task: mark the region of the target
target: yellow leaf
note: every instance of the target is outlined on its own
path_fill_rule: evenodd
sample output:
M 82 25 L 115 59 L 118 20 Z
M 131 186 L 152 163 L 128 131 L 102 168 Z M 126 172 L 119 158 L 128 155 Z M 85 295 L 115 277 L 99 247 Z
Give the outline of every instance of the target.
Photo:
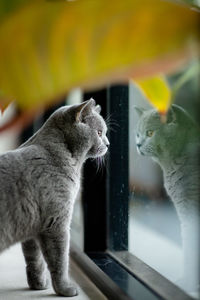
M 2 113 L 3 113 L 5 109 L 6 109 L 10 102 L 11 104 L 12 100 L 5 97 L 5 96 L 1 90 L 0 91 L 0 101 L 1 99 L 0 104 L 0 116 L 2 111 Z
M 134 84 L 135 82 L 152 105 L 156 108 L 157 108 L 161 115 L 162 114 L 166 114 L 170 105 L 171 101 L 171 91 L 169 86 L 164 76 L 160 75 L 161 76 L 156 76 L 154 77 L 141 80 L 134 80 Z
M 59 1 L 33 0 L 15 0 L 11 1 L 3 0 L 4 6 L 0 6 L 0 16 L 2 16 L 0 23 L 0 88 L 3 92 L 4 98 L 0 97 L 0 102 L 6 98 L 15 100 L 20 109 L 30 109 L 51 103 L 56 99 L 61 98 L 71 89 L 78 86 L 85 88 L 93 88 L 112 83 L 126 80 L 130 77 L 149 75 L 147 70 L 152 70 L 151 65 L 156 66 L 155 62 L 165 61 L 165 65 L 159 62 L 159 71 L 164 71 L 166 64 L 169 65 L 169 61 L 188 59 L 190 55 L 190 41 L 199 41 L 199 14 L 187 8 L 167 1 L 157 0 L 121 0 L 111 1 L 103 0 Z M 7 8 L 4 12 L 2 7 Z M 157 72 L 158 68 L 153 70 Z

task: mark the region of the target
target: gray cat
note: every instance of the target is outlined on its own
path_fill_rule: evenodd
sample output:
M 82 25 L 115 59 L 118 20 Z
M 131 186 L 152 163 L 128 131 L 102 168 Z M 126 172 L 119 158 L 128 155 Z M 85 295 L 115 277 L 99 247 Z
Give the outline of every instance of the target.
M 50 271 L 53 286 L 56 293 L 63 296 L 77 296 L 77 289 L 70 285 L 68 277 L 68 260 L 70 232 L 70 225 L 74 202 L 78 192 L 80 184 L 81 168 L 87 158 L 94 158 L 103 156 L 107 151 L 109 142 L 106 136 L 107 128 L 103 119 L 100 115 L 101 107 L 92 99 L 81 104 L 61 107 L 53 113 L 40 130 L 25 143 L 16 150 L 8 152 L 0 156 L 0 252 L 17 242 L 22 242 L 22 248 L 25 257 L 28 283 L 31 289 L 44 289 L 48 286 L 45 271 L 44 257 Z
M 199 269 L 199 262 L 197 257 L 199 257 L 199 219 L 200 213 L 199 209 L 200 205 L 200 161 L 199 157 L 200 143 L 200 131 L 198 126 L 184 109 L 176 105 L 172 105 L 167 117 L 166 123 L 161 122 L 160 116 L 156 109 L 147 110 L 135 107 L 140 117 L 136 131 L 136 143 L 138 152 L 142 155 L 151 157 L 162 167 L 164 178 L 164 185 L 167 192 L 175 206 L 180 222 L 181 228 L 184 259 L 184 280 L 182 284 L 186 289 L 191 291 L 195 290 L 198 284 Z

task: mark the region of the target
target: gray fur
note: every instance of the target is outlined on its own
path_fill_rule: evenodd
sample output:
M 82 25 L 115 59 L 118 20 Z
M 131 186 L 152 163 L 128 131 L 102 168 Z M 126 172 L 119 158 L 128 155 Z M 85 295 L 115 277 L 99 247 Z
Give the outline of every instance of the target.
M 198 269 L 197 254 L 199 250 L 199 215 L 200 177 L 200 162 L 199 158 L 200 142 L 200 132 L 199 128 L 185 110 L 176 105 L 172 105 L 167 117 L 167 122 L 162 124 L 158 112 L 154 109 L 143 111 L 138 122 L 137 126 L 136 143 L 138 152 L 143 155 L 152 157 L 161 167 L 163 171 L 165 188 L 175 206 L 180 222 L 181 227 L 184 256 L 184 287 L 189 290 L 196 289 L 197 282 L 195 282 L 194 276 L 198 277 Z
M 109 143 L 106 136 L 107 128 L 103 118 L 99 115 L 100 107 L 95 105 L 95 101 L 92 99 L 80 105 L 65 106 L 55 111 L 39 131 L 25 143 L 16 150 L 8 152 L 0 156 L 0 252 L 17 242 L 22 242 L 22 247 L 27 266 L 27 277 L 30 288 L 35 289 L 46 289 L 48 285 L 46 278 L 44 256 L 51 274 L 52 283 L 56 293 L 63 296 L 75 296 L 77 292 L 76 288 L 70 285 L 68 277 L 68 260 L 70 232 L 70 226 L 74 202 L 80 186 L 81 167 L 87 158 L 96 158 L 105 154 Z M 102 130 L 102 137 L 97 133 Z

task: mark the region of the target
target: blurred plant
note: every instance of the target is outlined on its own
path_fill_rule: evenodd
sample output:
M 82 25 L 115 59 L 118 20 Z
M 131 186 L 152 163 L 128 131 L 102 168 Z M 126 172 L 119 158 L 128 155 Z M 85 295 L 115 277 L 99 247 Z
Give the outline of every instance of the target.
M 156 107 L 159 111 L 161 115 L 165 115 L 165 114 L 169 107 L 171 103 L 171 90 L 166 80 L 164 75 L 160 75 L 142 80 L 135 80 L 136 85 L 138 85 L 146 97 L 154 107 Z
M 172 85 L 169 84 L 165 76 L 162 73 L 161 75 L 143 79 L 144 80 L 134 80 L 134 82 L 141 90 L 146 97 L 146 98 L 153 106 L 157 108 L 161 115 L 165 115 L 167 111 L 170 106 L 171 102 L 173 102 L 177 94 L 184 84 L 191 80 L 195 80 L 200 78 L 200 64 L 199 60 L 194 60 L 185 66 L 181 73 L 177 78 Z M 165 118 L 162 119 L 165 120 Z
M 177 79 L 173 85 L 172 88 L 172 98 L 173 100 L 176 96 L 176 95 L 183 85 L 187 82 L 191 80 L 200 79 L 200 61 L 198 60 L 194 60 L 188 65 L 187 66 L 184 71 Z
M 163 79 L 157 77 L 145 83 L 142 79 L 163 72 L 168 72 L 190 59 L 199 46 L 199 14 L 186 7 L 160 0 L 125 0 L 127 1 L 118 0 L 114 2 L 105 0 L 84 0 L 71 2 L 54 0 L 49 1 L 41 0 L 0 0 L 0 109 L 5 108 L 11 101 L 15 100 L 17 106 L 22 111 L 22 115 L 17 119 L 18 124 L 13 119 L 13 124 L 22 125 L 26 122 L 31 121 L 32 116 L 41 108 L 61 99 L 71 89 L 78 86 L 84 89 L 92 89 L 112 83 L 124 82 L 130 78 L 139 79 L 138 83 L 143 90 L 147 89 L 151 95 L 150 99 L 163 113 L 168 109 L 170 92 Z M 160 92 L 159 104 L 153 100 L 154 95 Z M 166 104 L 160 106 L 161 102 Z

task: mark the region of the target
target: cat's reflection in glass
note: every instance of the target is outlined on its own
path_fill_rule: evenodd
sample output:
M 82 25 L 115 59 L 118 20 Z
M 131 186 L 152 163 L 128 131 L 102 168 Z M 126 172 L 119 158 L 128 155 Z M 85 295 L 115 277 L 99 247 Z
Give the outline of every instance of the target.
M 150 157 L 159 164 L 163 172 L 164 184 L 165 188 L 175 207 L 179 219 L 181 231 L 182 244 L 184 261 L 183 262 L 183 277 L 181 280 L 181 284 L 188 292 L 197 293 L 199 282 L 199 227 L 200 205 L 199 201 L 200 165 L 199 155 L 200 145 L 200 130 L 198 126 L 187 112 L 179 106 L 174 104 L 170 109 L 165 123 L 161 122 L 160 116 L 156 109 L 144 109 L 139 107 L 135 107 L 140 119 L 137 124 L 136 133 L 135 137 L 137 150 L 139 154 Z

